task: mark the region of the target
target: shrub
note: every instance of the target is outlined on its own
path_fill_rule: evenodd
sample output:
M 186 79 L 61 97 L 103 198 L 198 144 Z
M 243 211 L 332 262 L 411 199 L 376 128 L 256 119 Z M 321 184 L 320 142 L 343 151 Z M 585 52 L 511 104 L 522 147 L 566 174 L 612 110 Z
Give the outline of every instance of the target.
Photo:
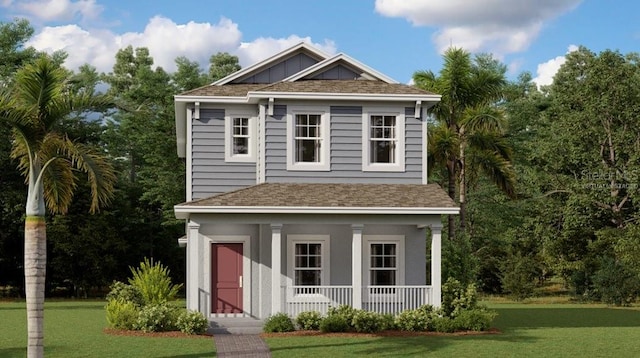
M 488 310 L 480 308 L 475 309 L 462 311 L 458 314 L 454 320 L 455 322 L 456 330 L 461 330 L 484 331 L 490 328 L 491 324 L 496 316 L 498 314 L 494 311 Z
M 535 257 L 511 254 L 501 267 L 501 279 L 503 291 L 515 300 L 522 300 L 533 296 L 537 278 L 540 276 L 539 261 L 534 258 Z
M 437 332 L 450 333 L 454 332 L 458 329 L 457 322 L 453 319 L 447 316 L 440 316 L 436 315 L 432 317 L 431 323 L 433 326 L 433 330 Z
M 184 309 L 180 313 L 177 318 L 176 325 L 179 330 L 184 333 L 191 334 L 203 334 L 206 332 L 209 325 L 208 319 L 200 312 L 196 311 L 192 311 Z
M 162 303 L 160 304 L 155 304 L 144 306 L 140 311 L 135 325 L 135 329 L 144 331 L 145 332 L 154 332 L 171 331 L 177 329 L 177 318 L 180 310 L 176 307 L 166 303 Z
M 140 264 L 140 268 L 134 268 L 130 267 L 133 277 L 129 279 L 129 283 L 139 291 L 146 305 L 157 305 L 174 299 L 182 285 L 174 285 L 171 281 L 169 269 L 159 262 L 152 264 L 147 257 Z
M 406 310 L 402 312 L 397 316 L 395 320 L 395 324 L 397 328 L 403 331 L 425 331 L 429 328 L 431 319 L 430 314 L 424 310 L 418 309 L 413 310 Z
M 322 320 L 320 324 L 320 331 L 325 333 L 332 332 L 344 332 L 348 331 L 350 326 L 347 322 L 345 316 L 340 314 L 332 314 L 334 315 L 329 315 Z
M 357 332 L 366 333 L 375 333 L 383 330 L 384 326 L 382 317 L 380 314 L 373 312 L 361 310 L 357 310 L 353 315 L 352 324 L 354 328 Z
M 353 322 L 353 318 L 355 314 L 358 310 L 350 306 L 346 305 L 341 305 L 337 307 L 329 307 L 328 316 L 342 316 L 350 329 L 354 329 Z
M 136 287 L 124 283 L 119 281 L 114 281 L 109 287 L 110 291 L 105 298 L 109 301 L 114 300 L 118 300 L 132 303 L 139 307 L 143 305 L 144 301 L 140 292 Z
M 110 327 L 117 329 L 134 330 L 139 314 L 139 307 L 130 301 L 115 299 L 110 299 L 105 307 L 106 311 L 106 318 Z
M 319 329 L 322 318 L 320 313 L 316 311 L 305 311 L 307 312 L 302 312 L 297 316 L 296 321 L 297 325 L 303 330 L 317 330 Z
M 381 326 L 381 330 L 395 330 L 398 328 L 397 327 L 395 323 L 395 317 L 391 314 L 382 314 L 384 315 L 380 315 Z
M 597 291 L 604 303 L 611 304 L 618 306 L 628 306 L 636 300 L 640 292 L 640 281 L 637 274 L 628 269 L 626 266 L 619 261 L 612 258 L 604 258 L 601 267 L 595 274 L 593 280 L 594 287 Z
M 443 286 L 442 284 L 442 313 L 447 316 L 453 318 L 458 315 L 462 310 L 473 309 L 477 307 L 477 292 L 475 284 L 470 284 L 465 287 L 457 280 L 449 278 Z
M 283 313 L 277 313 L 277 314 L 270 316 L 265 322 L 263 329 L 263 331 L 268 333 L 275 332 L 291 332 L 295 330 L 294 324 L 291 319 L 287 314 Z

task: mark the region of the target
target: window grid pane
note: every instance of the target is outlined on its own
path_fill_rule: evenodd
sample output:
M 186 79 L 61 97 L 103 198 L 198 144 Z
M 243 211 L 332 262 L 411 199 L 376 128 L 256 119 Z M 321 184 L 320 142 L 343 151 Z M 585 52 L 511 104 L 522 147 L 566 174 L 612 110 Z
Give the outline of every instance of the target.
M 397 258 L 396 251 L 398 246 L 394 243 L 376 243 L 370 245 L 370 283 L 375 286 L 392 285 L 396 285 L 397 273 Z
M 317 163 L 321 161 L 321 154 L 320 156 L 322 141 L 321 134 L 321 115 L 313 114 L 298 114 L 295 118 L 295 135 L 294 139 L 295 149 L 295 162 L 313 162 Z
M 369 159 L 371 163 L 387 163 L 392 164 L 396 162 L 396 116 L 390 116 L 372 115 L 370 121 L 370 157 Z
M 296 243 L 294 250 L 294 284 L 298 286 L 318 286 L 322 284 L 322 243 Z
M 238 118 L 233 118 L 232 128 L 233 127 L 232 133 L 233 153 L 235 155 L 245 155 L 249 153 L 249 118 L 240 117 Z

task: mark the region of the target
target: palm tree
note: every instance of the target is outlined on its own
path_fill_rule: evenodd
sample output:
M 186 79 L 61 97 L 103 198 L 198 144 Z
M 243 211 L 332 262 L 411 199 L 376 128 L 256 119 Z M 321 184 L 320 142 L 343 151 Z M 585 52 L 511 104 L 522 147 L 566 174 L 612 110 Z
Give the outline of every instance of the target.
M 428 139 L 429 164 L 431 169 L 435 166 L 446 168 L 448 183 L 448 195 L 456 201 L 456 188 L 460 207 L 460 230 L 464 233 L 466 225 L 466 198 L 469 168 L 482 171 L 508 195 L 512 197 L 515 193 L 515 176 L 511 161 L 511 151 L 504 137 L 504 115 L 495 105 L 501 98 L 503 89 L 506 84 L 503 67 L 489 56 L 478 56 L 472 61 L 469 52 L 456 48 L 449 48 L 444 55 L 444 65 L 438 76 L 430 71 L 418 71 L 412 76 L 417 87 L 443 95 L 441 101 L 429 110 L 435 121 L 429 128 Z M 449 238 L 454 240 L 456 232 L 454 217 L 450 215 L 448 221 Z
M 47 208 L 54 213 L 67 213 L 77 182 L 74 170 L 86 173 L 91 191 L 91 212 L 97 211 L 100 206 L 107 204 L 112 195 L 116 178 L 111 166 L 101 155 L 85 145 L 73 141 L 57 130 L 61 121 L 71 113 L 78 113 L 107 104 L 106 98 L 88 93 L 74 94 L 68 91 L 66 71 L 58 66 L 49 58 L 44 56 L 19 70 L 10 88 L 5 88 L 0 97 L 0 122 L 12 127 L 12 157 L 19 162 L 19 168 L 25 177 L 28 188 L 25 225 L 25 280 L 27 308 L 28 340 L 28 357 L 43 357 L 43 318 L 46 260 L 46 227 L 45 216 Z

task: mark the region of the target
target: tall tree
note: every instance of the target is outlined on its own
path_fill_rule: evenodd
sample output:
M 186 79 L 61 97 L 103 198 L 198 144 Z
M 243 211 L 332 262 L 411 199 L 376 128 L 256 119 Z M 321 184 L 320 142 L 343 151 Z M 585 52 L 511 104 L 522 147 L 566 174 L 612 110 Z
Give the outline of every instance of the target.
M 58 130 L 60 122 L 70 114 L 105 105 L 106 101 L 102 98 L 86 95 L 73 96 L 66 89 L 66 73 L 49 58 L 43 56 L 33 63 L 25 66 L 17 72 L 13 86 L 0 95 L 0 120 L 12 128 L 13 136 L 12 157 L 18 160 L 20 169 L 28 185 L 25 226 L 25 275 L 27 310 L 28 344 L 27 357 L 42 357 L 44 353 L 44 339 L 43 321 L 46 263 L 46 223 L 45 216 L 47 208 L 53 213 L 65 213 L 69 208 L 77 182 L 74 169 L 87 174 L 91 197 L 90 211 L 94 212 L 107 203 L 112 195 L 115 176 L 109 163 L 97 152 L 85 145 L 74 142 Z
M 466 224 L 466 204 L 467 186 L 469 178 L 468 169 L 470 165 L 483 172 L 508 195 L 514 195 L 515 177 L 511 163 L 511 151 L 504 139 L 505 131 L 503 114 L 495 105 L 501 98 L 505 81 L 505 67 L 487 55 L 479 55 L 472 60 L 470 53 L 462 49 L 450 48 L 444 54 L 444 65 L 438 76 L 431 71 L 419 71 L 414 74 L 413 79 L 418 87 L 443 95 L 441 101 L 429 110 L 435 118 L 435 124 L 431 127 L 428 141 L 431 164 L 446 167 L 449 196 L 455 200 L 457 188 L 460 209 L 460 229 L 464 233 Z M 449 238 L 454 239 L 456 234 L 455 220 L 453 216 L 449 216 L 448 221 Z
M 209 76 L 212 81 L 215 81 L 225 77 L 226 76 L 241 69 L 238 57 L 230 54 L 226 52 L 219 52 L 218 54 L 212 55 L 210 59 Z

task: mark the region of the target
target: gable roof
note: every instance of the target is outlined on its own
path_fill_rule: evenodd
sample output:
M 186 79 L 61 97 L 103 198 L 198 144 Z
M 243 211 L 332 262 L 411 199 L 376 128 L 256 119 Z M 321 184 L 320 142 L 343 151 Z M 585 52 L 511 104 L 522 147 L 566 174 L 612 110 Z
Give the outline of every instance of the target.
M 387 76 L 352 58 L 344 53 L 340 53 L 330 58 L 324 60 L 283 80 L 283 82 L 291 82 L 306 78 L 310 78 L 311 76 L 316 75 L 328 69 L 333 67 L 334 64 L 343 63 L 359 71 L 364 78 L 382 81 L 388 83 L 398 83 L 398 82 Z
M 269 67 L 297 53 L 304 53 L 320 61 L 327 59 L 328 55 L 316 48 L 304 42 L 302 42 L 290 48 L 276 54 L 262 61 L 240 70 L 212 83 L 212 85 L 225 85 L 242 78 L 248 77 L 259 72 L 264 69 Z
M 437 184 L 332 184 L 298 183 L 264 183 L 226 193 L 177 205 L 174 210 L 179 218 L 186 218 L 189 214 L 196 213 L 305 213 L 325 214 L 338 213 L 363 214 L 458 214 L 459 208 Z

